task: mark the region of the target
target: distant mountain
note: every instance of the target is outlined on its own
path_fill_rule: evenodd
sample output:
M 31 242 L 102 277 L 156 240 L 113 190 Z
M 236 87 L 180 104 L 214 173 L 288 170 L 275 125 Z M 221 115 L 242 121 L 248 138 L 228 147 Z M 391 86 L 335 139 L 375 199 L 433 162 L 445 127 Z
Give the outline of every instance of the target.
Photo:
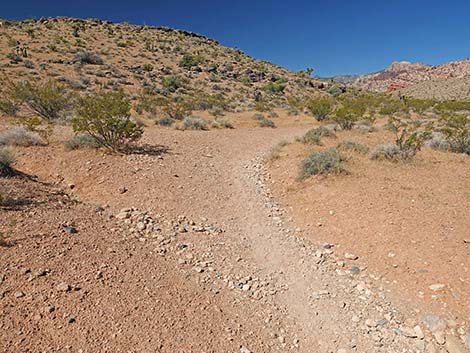
M 420 97 L 443 99 L 470 99 L 468 85 L 470 74 L 470 60 L 466 59 L 442 64 L 434 66 L 421 63 L 411 63 L 406 61 L 394 62 L 384 70 L 378 72 L 364 75 L 343 75 L 330 78 L 338 83 L 360 87 L 371 91 L 384 92 L 402 91 L 407 94 Z

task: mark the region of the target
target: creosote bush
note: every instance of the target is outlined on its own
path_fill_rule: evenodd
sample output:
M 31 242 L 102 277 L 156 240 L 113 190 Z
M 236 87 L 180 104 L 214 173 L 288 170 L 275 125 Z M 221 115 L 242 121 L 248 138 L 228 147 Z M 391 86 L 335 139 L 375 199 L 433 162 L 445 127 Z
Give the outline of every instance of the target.
M 332 112 L 334 107 L 334 100 L 329 97 L 320 97 L 318 98 L 312 98 L 306 102 L 306 107 L 309 111 L 315 118 L 316 120 L 321 121 L 327 119 Z
M 470 116 L 462 114 L 455 114 L 451 115 L 444 115 L 441 119 L 441 123 L 443 126 L 440 130 L 445 136 L 449 144 L 451 151 L 458 153 L 463 153 L 470 154 Z
M 373 160 L 382 160 L 397 161 L 403 159 L 403 155 L 398 145 L 394 143 L 386 143 L 377 145 L 369 154 L 369 158 Z
M 345 172 L 345 168 L 343 167 L 343 163 L 344 159 L 336 148 L 332 148 L 324 151 L 314 151 L 309 155 L 301 162 L 300 171 L 300 178 L 303 179 L 313 175 L 323 174 L 338 173 Z
M 168 116 L 164 117 L 163 117 L 157 120 L 156 123 L 157 124 L 161 126 L 172 126 L 175 122 L 175 120 Z
M 23 146 L 27 147 L 28 146 L 33 146 L 42 145 L 43 143 L 42 139 L 37 133 L 33 132 L 22 126 L 15 126 L 1 133 L 0 134 L 0 145 Z
M 130 102 L 121 90 L 117 92 L 107 92 L 81 98 L 79 107 L 77 110 L 77 116 L 73 120 L 73 128 L 75 133 L 86 133 L 93 137 L 100 146 L 115 151 L 124 151 L 130 143 L 134 142 L 140 139 L 143 133 L 143 128 L 135 123 L 130 117 Z
M 12 84 L 9 88 L 11 98 L 23 104 L 32 112 L 38 115 L 42 118 L 49 121 L 58 120 L 65 118 L 65 114 L 72 108 L 73 98 L 72 94 L 67 89 L 65 86 L 55 81 L 51 80 L 41 84 L 35 84 L 28 81 L 21 81 L 15 84 Z

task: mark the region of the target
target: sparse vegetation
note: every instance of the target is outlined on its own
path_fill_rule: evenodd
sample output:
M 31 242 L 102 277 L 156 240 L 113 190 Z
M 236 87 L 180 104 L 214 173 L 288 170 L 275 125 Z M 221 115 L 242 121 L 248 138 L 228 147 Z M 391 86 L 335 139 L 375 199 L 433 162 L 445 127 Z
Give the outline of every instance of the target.
M 51 80 L 41 84 L 35 84 L 28 81 L 21 81 L 11 85 L 9 89 L 10 98 L 24 105 L 33 113 L 38 115 L 42 118 L 51 121 L 64 119 L 67 112 L 72 108 L 73 98 L 71 94 L 64 85 L 52 80 Z
M 12 174 L 12 170 L 11 165 L 14 161 L 15 159 L 13 151 L 8 147 L 0 147 L 0 176 L 8 176 Z
M 316 120 L 321 121 L 327 119 L 332 112 L 334 107 L 334 102 L 332 98 L 325 96 L 323 97 L 313 98 L 307 101 L 306 106 L 310 113 L 314 116 Z
M 207 130 L 208 126 L 207 121 L 199 117 L 193 117 L 189 116 L 184 118 L 182 122 L 179 123 L 176 127 L 181 130 Z
M 440 130 L 445 136 L 449 144 L 450 150 L 454 152 L 470 154 L 470 116 L 462 114 L 451 114 L 449 115 L 445 115 L 441 118 L 441 122 L 443 126 Z
M 94 149 L 96 149 L 100 147 L 100 145 L 96 139 L 94 137 L 87 133 L 79 133 L 64 142 L 65 147 L 69 150 L 75 150 L 87 148 Z
M 362 144 L 349 140 L 346 140 L 339 142 L 336 148 L 341 151 L 343 150 L 346 151 L 351 151 L 363 154 L 365 154 L 369 152 L 369 148 L 366 146 Z
M 76 53 L 74 58 L 74 62 L 84 65 L 88 64 L 95 65 L 102 65 L 104 62 L 102 58 L 97 54 L 89 51 L 80 51 Z
M 345 169 L 343 165 L 344 158 L 342 157 L 340 152 L 336 148 L 332 148 L 324 151 L 314 151 L 304 159 L 301 163 L 300 178 L 303 179 L 313 175 L 323 174 L 338 173 L 345 172 Z
M 1 133 L 0 134 L 0 145 L 21 146 L 33 146 L 42 145 L 43 143 L 42 139 L 38 134 L 34 132 L 29 130 L 22 126 L 15 126 Z
M 117 92 L 106 92 L 84 97 L 80 101 L 80 105 L 77 111 L 77 117 L 73 119 L 73 128 L 76 133 L 86 133 L 93 137 L 100 146 L 115 151 L 123 151 L 127 148 L 129 144 L 140 139 L 143 133 L 143 128 L 138 126 L 130 117 L 130 102 L 121 90 Z

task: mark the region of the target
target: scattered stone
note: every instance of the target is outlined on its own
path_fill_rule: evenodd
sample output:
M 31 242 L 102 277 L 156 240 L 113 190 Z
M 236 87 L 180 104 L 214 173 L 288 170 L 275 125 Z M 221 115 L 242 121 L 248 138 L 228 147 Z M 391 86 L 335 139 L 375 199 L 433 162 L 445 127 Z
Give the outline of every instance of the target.
M 20 291 L 18 291 L 14 293 L 15 298 L 21 298 L 25 296 L 24 292 Z
M 346 259 L 351 260 L 357 260 L 358 258 L 358 256 L 354 254 L 350 253 L 345 253 L 344 256 Z
M 403 335 L 404 336 L 410 338 L 417 338 L 417 334 L 416 332 L 413 328 L 405 326 L 405 327 L 400 328 L 400 330 Z
M 421 340 L 424 339 L 424 334 L 420 326 L 418 325 L 414 327 L 414 330 L 416 334 L 417 338 Z
M 365 322 L 366 326 L 373 328 L 378 326 L 378 324 L 376 320 L 368 319 L 367 318 Z
M 243 346 L 241 346 L 240 349 L 240 353 L 252 353 L 249 349 Z
M 123 186 L 118 189 L 118 190 L 120 194 L 123 194 L 127 192 L 129 190 L 125 187 Z
M 249 284 L 244 284 L 242 287 L 242 291 L 249 291 L 251 287 L 251 285 Z
M 445 288 L 445 284 L 440 284 L 436 283 L 438 284 L 433 284 L 428 287 L 433 291 L 439 291 L 444 289 Z
M 434 337 L 436 341 L 439 345 L 444 345 L 446 341 L 445 333 L 442 331 L 437 331 L 433 333 Z
M 349 272 L 353 275 L 357 275 L 361 272 L 359 267 L 355 266 L 354 266 L 350 268 Z
M 71 286 L 66 283 L 62 282 L 64 283 L 61 283 L 56 287 L 58 291 L 65 292 L 67 292 L 71 290 Z

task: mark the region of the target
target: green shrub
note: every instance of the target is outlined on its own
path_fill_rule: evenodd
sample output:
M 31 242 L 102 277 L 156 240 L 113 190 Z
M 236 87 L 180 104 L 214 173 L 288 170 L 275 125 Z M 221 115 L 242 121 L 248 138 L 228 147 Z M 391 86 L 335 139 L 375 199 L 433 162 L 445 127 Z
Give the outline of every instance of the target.
M 6 147 L 0 147 L 0 176 L 7 176 L 12 174 L 12 170 L 11 165 L 13 163 L 15 159 L 13 151 L 10 148 Z
M 179 63 L 179 66 L 189 70 L 193 67 L 197 66 L 203 62 L 204 58 L 202 56 L 198 55 L 193 55 L 188 53 L 183 56 Z
M 400 151 L 402 159 L 411 159 L 419 151 L 426 140 L 431 136 L 433 125 L 430 123 L 424 126 L 420 121 L 407 121 L 394 118 L 390 118 L 388 122 L 394 126 L 395 134 L 395 145 L 397 145 Z
M 276 81 L 274 82 L 270 82 L 263 86 L 262 89 L 263 90 L 268 93 L 272 94 L 276 94 L 281 93 L 283 92 L 286 86 L 286 85 L 284 81 Z
M 65 147 L 69 150 L 75 150 L 87 148 L 94 149 L 96 149 L 100 147 L 100 145 L 94 137 L 89 134 L 85 133 L 79 133 L 64 142 Z
M 175 75 L 168 75 L 162 77 L 162 86 L 167 90 L 172 93 L 176 91 L 179 88 L 184 87 L 184 86 L 186 82 L 185 80 Z
M 364 154 L 368 153 L 369 149 L 368 147 L 362 144 L 352 141 L 348 140 L 344 140 L 339 143 L 336 148 L 339 150 L 346 150 L 353 151 L 359 153 Z
M 40 136 L 35 132 L 29 130 L 22 126 L 15 126 L 1 133 L 0 134 L 0 145 L 21 146 L 35 146 L 44 144 Z
M 313 152 L 308 156 L 301 162 L 300 171 L 300 176 L 302 179 L 310 176 L 319 174 L 340 173 L 345 171 L 342 163 L 344 159 L 338 150 L 334 148 L 323 151 L 317 151 Z
M 328 128 L 323 126 L 319 126 L 321 127 L 311 129 L 305 133 L 301 140 L 302 143 L 320 145 L 321 143 L 321 137 L 325 136 L 329 136 L 331 137 L 335 136 L 334 130 Z
M 143 133 L 143 128 L 137 125 L 130 117 L 130 102 L 121 90 L 117 92 L 107 92 L 81 98 L 80 102 L 80 106 L 77 110 L 78 116 L 73 119 L 73 128 L 75 133 L 86 133 L 93 137 L 99 145 L 114 151 L 123 151 L 130 143 L 140 139 Z
M 307 101 L 306 107 L 310 112 L 318 121 L 322 121 L 328 118 L 328 116 L 332 113 L 334 105 L 333 99 L 326 97 L 320 97 L 318 98 L 314 98 Z
M 24 104 L 27 108 L 41 117 L 50 121 L 62 119 L 65 117 L 66 112 L 70 110 L 72 106 L 72 96 L 65 86 L 54 81 L 48 81 L 42 84 L 34 84 L 28 81 L 22 81 L 15 84 L 11 87 L 11 98 Z
M 0 99 L 0 112 L 1 112 L 9 116 L 15 116 L 19 112 L 19 108 L 18 103 L 8 98 L 2 98 L 4 99 Z
M 434 131 L 429 138 L 425 141 L 425 145 L 433 149 L 443 151 L 449 151 L 451 148 L 450 144 L 446 137 L 443 133 L 438 131 Z
M 161 126 L 172 126 L 174 123 L 176 121 L 168 116 L 165 117 L 163 117 L 158 120 L 157 119 L 157 124 Z
M 459 153 L 463 153 L 470 154 L 470 117 L 466 115 L 460 114 L 455 114 L 451 115 L 446 115 L 441 118 L 441 122 L 444 126 L 440 129 L 445 136 L 450 146 L 451 151 Z
M 272 120 L 265 118 L 264 119 L 258 120 L 258 125 L 259 127 L 263 127 L 276 128 L 276 127 L 275 123 Z

